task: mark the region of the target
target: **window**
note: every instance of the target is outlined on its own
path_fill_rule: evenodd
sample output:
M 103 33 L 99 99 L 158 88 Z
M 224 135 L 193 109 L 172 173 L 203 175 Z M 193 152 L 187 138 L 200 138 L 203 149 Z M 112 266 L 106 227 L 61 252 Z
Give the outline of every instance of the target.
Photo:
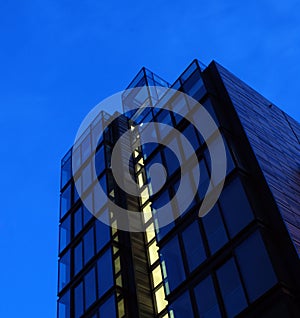
M 181 121 L 183 117 L 181 116 L 185 116 L 188 112 L 189 111 L 188 108 L 187 103 L 183 94 L 181 93 L 177 93 L 174 95 L 176 95 L 175 99 L 172 102 L 172 108 L 173 114 L 175 118 L 176 124 L 177 124 Z
M 202 218 L 202 220 L 207 238 L 209 246 L 211 253 L 214 253 L 219 249 L 225 244 L 226 244 L 228 240 L 226 232 L 220 211 L 217 204 L 216 204 L 211 211 Z
M 197 304 L 200 317 L 207 318 L 216 318 L 220 317 L 221 318 L 221 315 L 215 291 L 213 284 L 212 278 L 209 276 L 198 285 L 196 286 L 194 291 L 195 291 L 196 302 Z
M 192 173 L 194 177 L 195 173 L 194 172 L 197 168 L 199 172 L 200 170 L 200 175 L 199 184 L 195 186 L 199 187 L 198 188 L 198 194 L 200 199 L 202 200 L 204 197 L 208 189 L 210 180 L 206 165 L 205 161 L 204 159 L 199 162 L 199 165 L 197 165 L 193 168 Z M 194 181 L 195 183 L 195 180 Z
M 98 176 L 104 171 L 105 167 L 105 163 L 104 150 L 103 145 L 97 152 L 95 155 L 95 168 L 97 176 Z
M 115 298 L 116 297 L 112 296 L 100 307 L 99 312 L 100 318 L 106 318 L 108 317 L 115 318 L 116 316 L 115 299 Z
M 84 262 L 85 264 L 93 257 L 95 253 L 94 240 L 94 227 L 93 227 L 89 229 L 89 230 L 84 236 L 83 240 L 84 244 Z
M 71 228 L 70 219 L 70 215 L 69 215 L 60 226 L 60 252 L 70 243 L 71 237 Z
M 274 272 L 269 258 L 263 242 L 259 232 L 257 232 L 252 235 L 239 246 L 236 251 L 238 262 L 250 301 L 253 301 L 263 294 L 275 284 L 277 280 Z
M 148 248 L 148 252 L 150 261 L 150 265 L 153 265 L 158 259 L 158 248 L 155 240 Z
M 161 283 L 162 281 L 162 277 L 161 268 L 159 264 L 154 270 L 153 268 L 152 275 L 153 286 L 155 287 Z
M 84 304 L 83 299 L 84 301 L 83 292 L 83 283 L 81 282 L 80 284 L 75 287 L 74 292 L 74 302 L 75 318 L 80 318 L 81 316 L 84 312 Z
M 83 266 L 83 262 L 82 253 L 83 252 L 82 247 L 82 242 L 80 242 L 75 246 L 74 251 L 74 269 L 75 275 L 81 270 Z
M 189 124 L 186 129 L 182 132 L 183 134 L 190 143 L 195 151 L 199 148 L 200 144 L 198 140 L 197 135 L 195 129 L 192 124 Z M 185 144 L 183 140 L 181 140 L 181 144 L 184 151 L 185 157 L 187 160 L 191 155 L 191 154 L 185 146 Z
M 166 268 L 167 279 L 169 286 L 170 290 L 174 290 L 185 278 L 185 276 L 183 264 L 177 235 L 176 237 L 172 238 L 166 245 L 161 248 L 161 256 L 162 260 L 164 260 Z
M 83 226 L 83 221 L 82 210 L 82 206 L 80 206 L 74 213 L 74 236 L 76 236 L 81 230 Z
M 70 318 L 70 294 L 68 290 L 60 299 L 58 303 L 58 318 Z
M 102 222 L 98 220 L 95 221 L 96 231 L 96 246 L 97 252 L 101 250 L 110 240 L 110 227 Z M 104 213 L 108 214 L 108 213 L 107 209 Z M 103 217 L 102 215 L 101 218 Z
M 163 237 L 172 229 L 174 225 L 174 221 L 165 226 L 162 226 L 162 224 L 166 224 L 168 219 L 169 220 L 173 220 L 175 219 L 171 208 L 167 209 L 164 209 L 163 213 L 157 213 L 157 211 L 156 210 L 162 207 L 168 203 L 170 202 L 170 196 L 168 190 L 165 190 L 152 204 L 154 219 L 155 223 L 155 227 L 157 231 L 158 238 L 159 240 Z
M 60 217 L 62 218 L 69 210 L 71 206 L 71 184 L 70 184 L 61 195 L 60 210 Z
M 198 222 L 196 221 L 190 225 L 183 231 L 182 236 L 188 263 L 189 270 L 192 271 L 200 264 L 206 259 L 206 255 L 203 244 L 202 239 L 199 228 Z
M 247 306 L 247 302 L 245 296 L 241 283 L 237 269 L 236 265 L 233 259 L 231 259 L 226 263 L 217 271 L 217 275 L 227 314 L 229 318 L 234 317 L 239 313 Z
M 71 158 L 70 158 L 62 165 L 61 172 L 61 188 L 63 188 L 71 178 L 72 177 L 71 162 Z
M 170 305 L 171 313 L 171 317 L 178 318 L 185 318 L 194 317 L 189 292 L 186 292 L 177 299 Z
M 169 177 L 180 167 L 180 163 L 179 160 L 183 161 L 182 160 L 181 153 L 180 154 L 179 145 L 176 137 L 169 142 L 170 148 L 165 146 L 164 151 L 164 153 L 167 171 Z M 172 149 L 171 151 L 171 146 L 174 150 L 174 153 Z
M 82 157 L 82 162 L 84 162 L 91 154 L 91 148 L 90 135 L 88 135 L 83 141 L 81 145 Z
M 162 161 L 161 154 L 159 151 L 146 165 L 147 183 L 149 183 L 149 185 L 150 193 L 153 194 L 157 192 L 160 189 L 163 184 L 163 182 L 157 182 L 160 181 L 164 181 L 164 179 L 162 180 L 160 180 L 154 179 L 160 176 L 152 176 L 154 177 L 152 181 L 151 179 L 150 170 L 152 165 L 154 164 L 158 164 L 162 165 Z
M 91 162 L 87 162 L 89 163 L 82 169 L 81 180 L 82 178 L 82 191 L 85 192 L 92 183 L 93 179 L 92 177 Z
M 250 223 L 253 218 L 252 210 L 251 209 L 248 200 L 241 182 L 239 178 L 235 178 L 229 185 L 224 188 L 222 193 L 220 197 L 220 202 L 223 212 L 228 230 L 231 237 L 235 235 L 247 225 Z
M 195 195 L 196 191 L 195 190 L 195 186 L 191 176 L 187 171 L 179 180 L 175 182 L 174 186 L 174 190 L 176 199 L 176 204 L 177 202 L 176 208 L 173 209 L 176 216 L 182 215 L 182 216 L 186 213 L 196 204 Z M 182 183 L 183 191 L 178 192 L 178 190 L 180 183 Z
M 230 151 L 226 141 L 225 140 L 223 136 L 223 142 L 225 147 L 226 161 L 226 175 L 227 175 L 234 169 L 235 165 Z M 221 141 L 220 140 L 219 138 L 215 138 L 209 142 L 209 148 L 213 150 L 220 146 Z M 206 159 L 206 161 L 209 167 L 209 171 L 211 171 L 211 160 L 209 152 L 207 148 L 204 153 L 204 155 Z M 216 185 L 221 181 L 220 177 L 218 176 L 216 176 L 216 178 L 212 180 L 213 184 Z
M 59 261 L 59 291 L 63 288 L 69 283 L 70 279 L 70 251 L 68 250 L 61 258 Z
M 84 278 L 85 300 L 85 305 L 86 309 L 90 307 L 96 300 L 96 277 L 95 268 L 92 268 L 86 275 Z
M 163 285 L 161 285 L 159 289 L 155 291 L 155 296 L 157 312 L 159 313 L 160 312 L 166 307 L 168 303 L 167 302 L 165 299 L 165 294 Z
M 170 114 L 168 110 L 163 110 L 157 115 L 156 122 L 162 123 L 169 126 L 172 126 L 172 122 Z M 167 136 L 168 135 L 167 131 L 169 130 L 160 126 L 159 127 L 159 133 L 161 140 Z
M 203 97 L 203 96 L 206 92 L 206 90 L 202 79 L 199 71 L 195 71 L 183 84 L 183 87 L 185 92 L 196 100 L 198 100 Z
M 98 287 L 99 297 L 103 296 L 105 292 L 109 290 L 113 285 L 113 275 L 112 258 L 111 251 L 109 248 L 100 258 L 97 263 L 98 269 Z
M 93 215 L 84 204 L 83 206 L 83 221 L 84 225 L 85 225 L 92 219 Z M 92 194 L 90 194 L 89 197 L 90 201 L 92 198 Z

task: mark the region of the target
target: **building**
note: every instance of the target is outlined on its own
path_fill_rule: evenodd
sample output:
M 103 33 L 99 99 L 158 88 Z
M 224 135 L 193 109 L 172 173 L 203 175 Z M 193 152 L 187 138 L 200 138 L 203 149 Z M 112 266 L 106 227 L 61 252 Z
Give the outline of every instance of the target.
M 59 263 L 58 318 L 83 317 L 177 318 L 197 317 L 204 318 L 227 317 L 255 317 L 265 318 L 300 317 L 300 268 L 299 264 L 300 246 L 300 125 L 281 110 L 214 61 L 207 67 L 195 60 L 171 86 L 144 67 L 128 87 L 161 86 L 183 91 L 201 103 L 215 120 L 224 139 L 227 157 L 226 179 L 222 193 L 212 211 L 202 218 L 198 218 L 198 211 L 209 183 L 211 172 L 211 160 L 206 146 L 213 140 L 205 142 L 192 125 L 176 113 L 179 108 L 186 107 L 196 119 L 199 109 L 174 98 L 171 102 L 174 112 L 145 107 L 137 111 L 130 110 L 130 103 L 138 97 L 125 93 L 123 97 L 124 115 L 115 114 L 114 119 L 99 140 L 94 140 L 95 133 L 112 117 L 103 111 L 98 115 L 76 146 L 79 160 L 74 165 L 78 170 L 72 179 L 72 149 L 62 159 Z M 151 188 L 146 187 L 147 195 L 140 198 L 127 194 L 115 183 L 110 166 L 113 146 L 121 135 L 133 125 L 139 125 L 144 122 L 157 122 L 176 127 L 192 144 L 198 159 L 201 176 L 200 184 L 194 184 L 193 169 L 189 172 L 190 186 L 186 188 L 187 193 L 194 188 L 197 194 L 187 209 L 178 217 L 178 203 L 173 205 L 174 222 L 160 228 L 156 210 L 176 196 L 180 175 L 180 167 L 173 153 L 160 144 L 148 144 L 138 148 L 130 161 L 130 173 L 142 186 L 149 178 L 149 167 L 154 163 L 162 163 L 167 169 L 167 178 L 163 187 L 157 194 L 153 194 Z M 97 202 L 93 190 L 94 183 L 87 182 L 86 172 L 91 164 L 95 164 L 97 177 L 93 182 L 101 184 L 110 200 L 127 209 L 138 211 L 153 211 L 153 217 L 145 221 L 148 232 L 130 232 L 117 229 L 117 221 L 108 201 Z M 93 202 L 96 210 L 107 217 L 112 226 L 105 225 L 88 212 L 75 188 L 74 180 L 81 187 L 84 198 Z M 140 102 L 158 103 L 161 97 L 158 90 L 149 91 Z M 180 139 L 175 140 L 183 159 L 188 160 Z M 97 145 L 97 150 L 93 160 L 88 154 L 92 144 Z M 155 131 L 163 138 L 169 138 L 163 131 Z

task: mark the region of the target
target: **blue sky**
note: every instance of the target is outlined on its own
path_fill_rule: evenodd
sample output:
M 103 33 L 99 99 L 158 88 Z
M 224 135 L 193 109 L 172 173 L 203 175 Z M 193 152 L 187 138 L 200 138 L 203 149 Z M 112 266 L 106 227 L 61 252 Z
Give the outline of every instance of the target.
M 56 307 L 59 183 L 59 171 L 60 159 L 72 144 L 78 127 L 89 110 L 104 98 L 124 88 L 143 65 L 172 83 L 189 63 L 196 57 L 206 64 L 215 59 L 291 115 L 300 121 L 300 110 L 298 103 L 300 64 L 300 5 L 298 0 L 275 1 L 271 0 L 252 1 L 246 4 L 239 1 L 198 1 L 144 1 L 48 0 L 7 1 L 1 0 L 0 5 L 0 130 L 2 177 L 1 181 L 0 236 L 1 261 L 0 266 L 0 317 L 55 317 Z

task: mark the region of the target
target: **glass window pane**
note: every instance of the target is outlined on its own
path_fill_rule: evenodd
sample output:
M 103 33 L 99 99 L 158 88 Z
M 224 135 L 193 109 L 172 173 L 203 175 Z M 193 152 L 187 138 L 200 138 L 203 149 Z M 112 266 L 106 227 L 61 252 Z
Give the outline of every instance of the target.
M 96 227 L 96 244 L 97 252 L 101 250 L 110 240 L 111 239 L 110 232 L 110 226 L 109 226 L 98 220 L 95 221 Z M 107 214 L 108 214 L 108 211 L 103 212 Z
M 101 256 L 97 263 L 98 267 L 98 285 L 99 297 L 103 296 L 104 293 L 113 286 L 113 273 L 112 258 L 111 251 L 109 248 L 109 250 L 105 252 L 103 256 Z
M 61 169 L 61 187 L 62 189 L 71 178 L 72 177 L 71 164 L 71 158 L 69 158 L 64 164 Z
M 84 262 L 85 264 L 93 257 L 95 253 L 94 244 L 94 227 L 92 227 L 84 236 L 83 240 L 84 244 Z
M 206 259 L 206 255 L 202 240 L 202 239 L 199 228 L 198 222 L 196 221 L 189 226 L 183 231 L 182 236 L 183 240 L 189 268 L 190 271 L 192 271 L 198 266 Z
M 59 290 L 61 290 L 63 288 L 69 283 L 70 279 L 70 252 L 69 249 L 63 257 L 59 260 Z
M 229 318 L 234 317 L 243 310 L 247 306 L 247 302 L 245 296 L 238 273 L 237 268 L 233 259 L 231 259 L 226 263 L 217 271 L 217 275 L 227 314 Z
M 226 244 L 228 240 L 226 232 L 220 211 L 217 205 L 215 205 L 211 211 L 206 215 L 202 218 L 202 220 L 207 238 L 211 253 L 214 253 L 224 245 Z
M 92 177 L 91 163 L 89 162 L 82 170 L 81 179 L 82 177 L 82 191 L 85 192 L 92 183 L 93 180 Z
M 192 97 L 196 100 L 198 100 L 202 98 L 206 92 L 206 90 L 201 76 L 199 71 L 195 71 L 183 84 L 183 86 L 185 93 Z
M 82 157 L 82 162 L 84 162 L 91 154 L 91 148 L 90 135 L 88 135 L 83 141 L 81 145 Z
M 173 316 L 175 318 L 185 318 L 194 317 L 194 316 L 191 303 L 190 296 L 188 292 L 185 292 L 185 293 L 175 300 L 170 306 L 171 312 L 172 310 Z
M 74 216 L 74 235 L 76 236 L 81 230 L 83 226 L 83 219 L 82 212 L 82 208 L 81 206 L 75 211 Z
M 81 282 L 80 284 L 75 287 L 74 292 L 74 304 L 75 318 L 80 318 L 80 316 L 84 313 L 83 292 L 83 283 Z
M 198 140 L 196 132 L 192 124 L 189 124 L 185 130 L 182 133 L 190 143 L 194 149 L 195 152 L 198 148 L 199 148 L 200 144 Z M 189 152 L 185 146 L 185 143 L 182 139 L 181 141 L 182 147 L 184 151 L 185 158 L 188 159 L 191 155 L 192 153 Z
M 83 217 L 84 225 L 85 225 L 90 221 L 88 220 L 92 219 L 93 215 L 86 207 L 87 206 L 83 206 Z M 90 198 L 88 199 L 92 199 L 92 195 L 90 193 Z
M 70 318 L 70 294 L 68 290 L 60 299 L 58 303 L 58 318 Z
M 247 225 L 252 221 L 253 217 L 252 211 L 249 204 L 247 197 L 245 193 L 241 182 L 239 178 L 236 178 L 228 185 L 224 188 L 222 193 L 220 197 L 220 202 L 223 212 L 228 230 L 231 237 L 235 235 Z
M 199 162 L 199 165 L 197 165 L 193 168 L 192 173 L 194 176 L 195 174 L 194 172 L 196 168 L 198 171 L 200 171 L 200 178 L 198 186 L 198 194 L 200 199 L 202 200 L 207 192 L 210 180 L 208 172 L 204 159 Z M 195 180 L 194 181 L 195 183 Z
M 173 213 L 172 209 L 165 209 L 164 214 L 160 213 L 156 213 L 158 212 L 156 210 L 160 208 L 169 202 L 170 202 L 170 196 L 168 190 L 165 190 L 152 204 L 154 221 L 155 223 L 155 228 L 157 232 L 157 236 L 159 240 L 163 238 L 174 226 L 174 222 L 172 222 L 165 226 L 161 226 L 161 224 L 165 224 L 164 220 L 167 218 L 170 220 L 175 219 Z
M 253 301 L 263 294 L 275 284 L 277 280 L 271 264 L 270 260 L 259 232 L 258 231 L 240 245 L 236 250 L 238 261 L 247 292 L 251 301 Z
M 105 168 L 105 163 L 104 150 L 103 145 L 97 152 L 95 156 L 95 167 L 97 175 L 98 176 L 102 173 Z
M 178 239 L 177 235 L 176 237 L 172 238 L 166 245 L 161 248 L 161 257 L 163 261 L 164 259 L 166 269 L 167 279 L 169 286 L 170 290 L 174 290 L 185 278 L 184 267 L 183 268 L 182 256 L 180 250 Z
M 60 226 L 60 251 L 61 251 L 70 243 L 71 237 L 71 228 L 70 219 L 70 215 L 69 215 Z
M 174 139 L 169 143 L 172 144 L 172 148 L 174 145 L 174 150 L 176 151 L 176 155 L 169 147 L 165 147 L 164 149 L 164 153 L 168 175 L 170 177 L 179 167 L 180 169 L 180 164 L 178 158 L 178 156 L 180 156 L 179 159 L 181 158 L 181 154 L 179 148 L 178 142 L 177 139 Z
M 75 246 L 74 251 L 74 271 L 76 275 L 80 270 L 81 270 L 83 266 L 82 249 L 82 242 L 81 242 Z
M 216 318 L 221 317 L 221 315 L 215 291 L 213 284 L 212 278 L 210 276 L 204 280 L 198 285 L 195 288 L 195 295 L 200 317 L 207 318 Z
M 115 318 L 116 316 L 115 298 L 116 297 L 112 296 L 101 306 L 99 312 L 100 318 L 104 318 L 108 317 Z
M 92 268 L 86 275 L 84 279 L 85 285 L 85 304 L 86 310 L 92 304 L 96 301 L 96 277 L 95 268 Z
M 61 195 L 60 210 L 60 217 L 62 218 L 69 210 L 71 206 L 71 184 L 70 184 Z

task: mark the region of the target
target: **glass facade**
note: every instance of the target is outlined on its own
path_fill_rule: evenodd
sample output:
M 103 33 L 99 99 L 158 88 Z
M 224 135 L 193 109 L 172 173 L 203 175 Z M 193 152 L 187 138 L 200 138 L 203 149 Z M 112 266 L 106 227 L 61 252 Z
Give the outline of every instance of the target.
M 74 150 L 77 162 L 72 162 L 70 150 L 62 160 L 61 175 L 58 304 L 58 318 L 79 317 L 128 317 L 183 318 L 194 317 L 204 318 L 227 317 L 270 317 L 273 308 L 271 299 L 279 299 L 281 317 L 297 317 L 298 307 L 291 302 L 298 283 L 291 280 L 280 270 L 289 258 L 280 259 L 280 250 L 276 246 L 276 232 L 280 226 L 264 217 L 266 207 L 278 214 L 273 201 L 261 203 L 261 193 L 257 190 L 256 182 L 264 182 L 263 177 L 252 174 L 252 161 L 244 158 L 243 153 L 252 151 L 250 147 L 242 148 L 238 141 L 239 135 L 234 127 L 241 125 L 237 118 L 232 105 L 226 101 L 226 92 L 222 92 L 218 85 L 222 82 L 220 78 L 212 80 L 214 74 L 211 65 L 207 68 L 195 60 L 171 86 L 144 67 L 128 87 L 141 87 L 136 95 L 129 91 L 123 95 L 124 116 L 110 124 L 98 141 L 95 137 L 109 117 L 105 112 L 101 113 L 83 135 Z M 133 174 L 143 192 L 140 198 L 129 197 L 120 190 L 113 179 L 110 167 L 113 146 L 123 131 L 146 122 L 164 123 L 176 129 L 189 140 L 198 159 L 198 164 L 187 171 L 186 194 L 196 193 L 192 202 L 182 212 L 182 202 L 175 200 L 169 213 L 174 222 L 161 227 L 163 221 L 157 210 L 176 196 L 180 182 L 181 166 L 173 151 L 159 143 L 148 143 L 136 149 L 132 154 Z M 132 111 L 129 105 L 136 102 L 140 107 L 146 99 L 154 106 L 161 102 L 162 95 L 159 88 L 144 89 L 147 84 L 173 88 L 188 94 L 203 105 L 215 121 L 223 137 L 227 158 L 227 170 L 225 184 L 221 195 L 212 210 L 201 219 L 197 216 L 210 182 L 217 185 L 221 180 L 211 178 L 212 170 L 208 147 L 217 147 L 213 132 L 206 142 L 193 125 L 176 112 L 184 110 L 197 122 L 200 115 L 199 109 L 181 96 L 173 96 L 168 101 L 173 111 L 145 107 Z M 125 206 L 130 201 L 138 211 L 151 212 L 144 221 L 148 230 L 144 233 L 129 233 L 114 228 L 118 223 L 108 201 L 98 202 L 92 189 L 98 181 L 112 201 Z M 172 136 L 164 127 L 151 131 L 152 136 L 167 141 L 179 155 L 182 162 L 189 165 L 191 154 L 184 145 L 184 138 Z M 90 214 L 79 198 L 74 182 L 99 213 L 105 216 L 112 226 L 105 225 Z M 150 167 L 156 163 L 162 164 L 166 169 L 166 180 L 151 185 Z M 197 185 L 194 170 L 199 168 L 201 179 Z M 95 165 L 96 176 L 90 175 L 89 165 Z M 97 146 L 95 154 L 90 155 L 93 144 Z M 293 275 L 298 273 L 296 267 L 291 267 Z M 72 163 L 76 174 L 72 175 Z M 163 186 L 157 193 L 158 184 Z

